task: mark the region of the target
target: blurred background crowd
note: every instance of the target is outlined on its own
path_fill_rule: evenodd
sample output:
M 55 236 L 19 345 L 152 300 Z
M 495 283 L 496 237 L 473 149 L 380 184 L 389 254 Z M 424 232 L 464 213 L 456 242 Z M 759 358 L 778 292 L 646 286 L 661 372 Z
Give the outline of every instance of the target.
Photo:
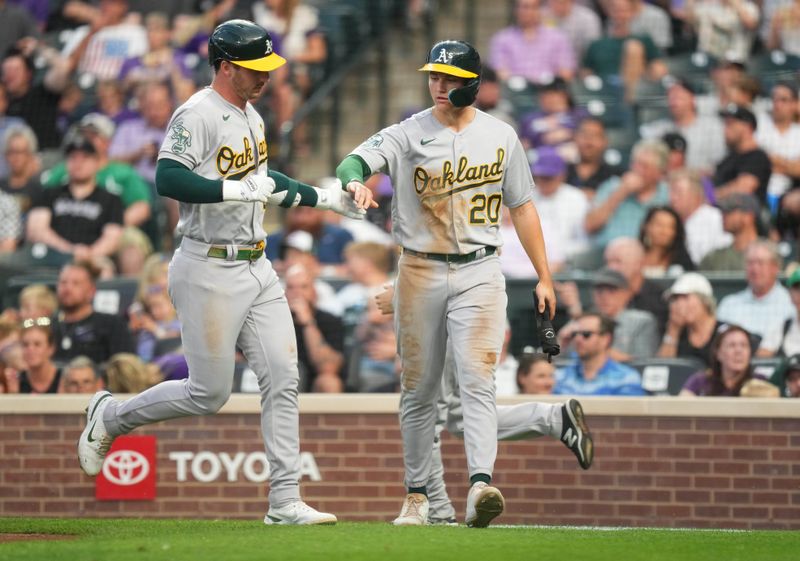
M 485 64 L 476 106 L 514 126 L 528 154 L 551 267 L 556 273 L 559 304 L 556 322 L 563 351 L 554 364 L 537 352 L 530 297 L 535 275 L 505 211 L 495 217 L 505 241 L 500 256 L 510 295 L 506 343 L 497 372 L 497 394 L 540 393 L 643 395 L 739 395 L 800 397 L 800 271 L 797 267 L 800 230 L 800 0 L 517 0 L 488 4 L 467 0 L 173 0 L 0 0 L 0 392 L 137 392 L 161 380 L 186 378 L 178 320 L 167 290 L 169 256 L 179 244 L 177 203 L 158 196 L 153 184 L 156 160 L 172 111 L 212 79 L 205 53 L 208 36 L 217 23 L 239 16 L 267 27 L 288 64 L 274 73 L 262 97 L 254 102 L 269 127 L 270 165 L 313 184 L 331 180 L 308 174 L 322 158 L 317 119 L 330 119 L 364 138 L 375 127 L 341 119 L 338 104 L 325 109 L 316 98 L 331 98 L 355 52 L 377 52 L 356 74 L 386 67 L 381 50 L 398 38 L 404 66 L 422 64 L 436 25 L 450 14 L 489 10 L 503 22 L 476 42 Z M 283 280 L 297 335 L 303 392 L 396 392 L 400 381 L 392 320 L 374 299 L 390 287 L 398 252 L 390 240 L 392 181 L 379 174 L 368 180 L 380 205 L 362 223 L 302 207 L 269 217 L 267 252 Z M 235 366 L 234 391 L 257 392 L 256 378 L 243 359 Z M 427 106 L 422 94 L 406 102 L 406 116 Z M 346 154 L 348 146 L 331 155 L 331 162 Z

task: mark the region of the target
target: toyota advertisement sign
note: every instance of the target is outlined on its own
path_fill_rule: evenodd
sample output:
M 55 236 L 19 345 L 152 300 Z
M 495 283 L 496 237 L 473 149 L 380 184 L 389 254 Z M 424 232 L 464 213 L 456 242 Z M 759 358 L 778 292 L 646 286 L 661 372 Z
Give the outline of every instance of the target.
M 106 458 L 101 472 L 96 478 L 96 499 L 101 500 L 154 500 L 156 495 L 156 436 L 121 436 L 116 438 Z

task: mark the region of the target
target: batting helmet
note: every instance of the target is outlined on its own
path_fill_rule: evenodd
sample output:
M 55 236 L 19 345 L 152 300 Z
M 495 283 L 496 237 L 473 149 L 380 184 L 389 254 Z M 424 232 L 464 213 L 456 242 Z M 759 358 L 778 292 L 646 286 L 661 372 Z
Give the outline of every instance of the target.
M 269 33 L 262 27 L 250 21 L 239 19 L 233 19 L 225 22 L 217 26 L 209 38 L 208 47 L 208 56 L 210 65 L 216 68 L 219 61 L 225 60 L 242 67 L 259 71 L 272 71 L 285 64 L 286 60 L 273 51 L 273 42 Z
M 481 64 L 479 54 L 473 46 L 463 41 L 447 40 L 436 43 L 430 51 L 425 65 L 418 70 L 423 71 L 429 71 L 438 72 L 466 79 L 466 85 L 452 90 L 447 94 L 450 101 L 455 107 L 464 107 L 472 104 L 475 100 L 480 84 Z

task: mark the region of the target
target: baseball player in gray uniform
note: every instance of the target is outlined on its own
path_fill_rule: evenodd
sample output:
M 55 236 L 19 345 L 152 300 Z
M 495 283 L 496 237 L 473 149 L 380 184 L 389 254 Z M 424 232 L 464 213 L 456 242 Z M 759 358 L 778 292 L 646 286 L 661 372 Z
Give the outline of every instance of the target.
M 395 285 L 395 324 L 402 367 L 400 421 L 404 447 L 405 481 L 408 493 L 395 525 L 425 525 L 429 507 L 426 487 L 431 471 L 431 452 L 434 441 L 437 407 L 448 339 L 452 343 L 453 359 L 462 396 L 465 447 L 471 486 L 467 499 L 466 525 L 484 528 L 505 509 L 501 492 L 490 484 L 498 445 L 494 376 L 502 344 L 506 311 L 505 282 L 496 253 L 502 242 L 498 232 L 501 204 L 508 206 L 520 239 L 540 278 L 536 289 L 542 310 L 554 314 L 555 298 L 539 218 L 531 199 L 533 183 L 525 153 L 512 127 L 472 107 L 480 82 L 480 58 L 473 46 L 461 41 L 442 41 L 433 46 L 421 71 L 429 72 L 429 89 L 434 106 L 370 137 L 339 164 L 337 175 L 344 185 L 359 187 L 367 175 L 381 170 L 391 176 L 395 190 L 392 204 L 393 238 L 403 249 Z
M 575 456 L 581 468 L 590 469 L 594 455 L 594 443 L 581 405 L 577 399 L 570 399 L 563 403 L 555 404 L 532 401 L 510 406 L 497 405 L 497 440 L 510 440 L 534 439 L 544 435 L 560 440 Z M 445 428 L 454 436 L 463 437 L 464 427 L 463 410 L 450 343 L 446 353 L 441 395 L 438 402 L 438 413 L 432 457 L 432 465 L 427 487 L 429 506 L 428 523 L 433 524 L 453 524 L 456 520 L 456 514 L 446 490 L 441 452 L 441 433 Z M 384 291 L 375 296 L 378 308 L 385 314 L 392 314 L 394 287 L 388 283 Z
M 241 350 L 258 377 L 261 396 L 261 427 L 270 469 L 269 509 L 264 520 L 265 524 L 335 524 L 336 516 L 316 511 L 299 498 L 298 376 L 296 343 L 290 312 L 282 289 L 269 261 L 263 257 L 265 233 L 262 226 L 265 204 L 316 206 L 360 219 L 372 197 L 362 192 L 347 195 L 338 185 L 323 191 L 267 169 L 267 145 L 264 122 L 249 102 L 260 94 L 272 71 L 286 62 L 273 51 L 271 38 L 264 29 L 249 21 L 231 20 L 216 27 L 209 40 L 209 62 L 216 71 L 211 86 L 200 91 L 175 111 L 159 153 L 156 182 L 159 193 L 180 201 L 179 233 L 184 237 L 169 266 L 169 292 L 182 323 L 181 334 L 189 371 L 188 380 L 164 382 L 126 401 L 117 401 L 106 391 L 95 393 L 87 409 L 87 425 L 78 442 L 79 464 L 88 475 L 97 475 L 113 439 L 142 425 L 184 416 L 213 414 L 223 406 L 231 393 L 236 347 Z

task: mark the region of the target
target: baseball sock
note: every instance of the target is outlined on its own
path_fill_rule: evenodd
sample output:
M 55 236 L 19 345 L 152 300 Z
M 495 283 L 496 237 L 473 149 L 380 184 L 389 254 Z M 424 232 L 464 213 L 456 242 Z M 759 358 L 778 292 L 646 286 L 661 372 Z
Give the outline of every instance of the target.
M 487 484 L 487 485 L 491 483 L 491 476 L 487 474 L 482 473 L 478 473 L 470 477 L 470 484 L 473 485 L 478 482 L 481 481 Z
M 425 495 L 427 498 L 428 494 L 426 485 L 421 487 L 408 487 L 408 494 L 416 493 Z

